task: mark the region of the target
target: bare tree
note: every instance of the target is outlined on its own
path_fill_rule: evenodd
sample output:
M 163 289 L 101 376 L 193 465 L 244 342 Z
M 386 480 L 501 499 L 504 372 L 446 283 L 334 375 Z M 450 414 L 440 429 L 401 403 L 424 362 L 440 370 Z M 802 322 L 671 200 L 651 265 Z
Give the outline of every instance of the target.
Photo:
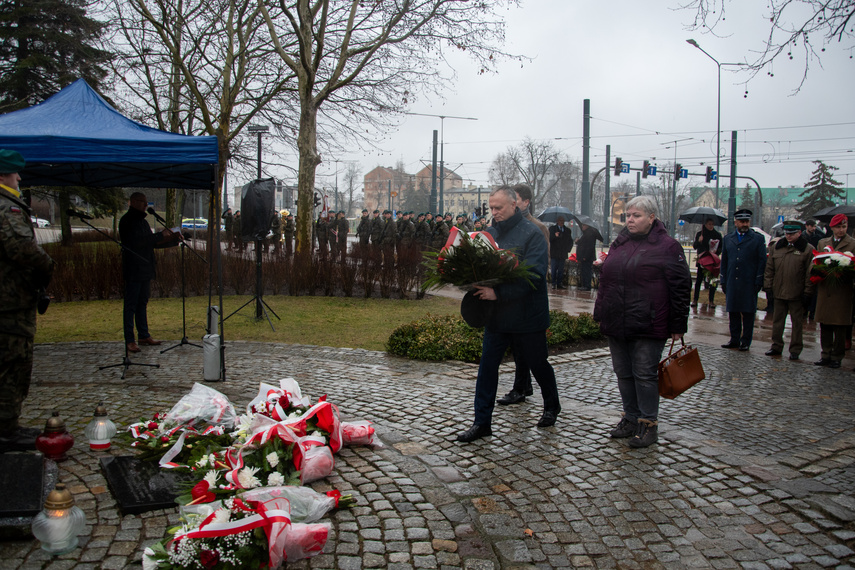
M 293 85 L 293 75 L 270 48 L 263 19 L 254 0 L 203 0 L 199 3 L 180 0 L 113 0 L 108 8 L 113 24 L 112 43 L 118 54 L 115 64 L 116 75 L 123 84 L 118 96 L 133 117 L 142 122 L 173 132 L 219 136 L 219 190 L 229 161 L 248 172 L 254 161 L 254 145 L 242 135 L 246 127 L 255 120 L 274 123 L 280 135 L 293 132 L 295 112 L 288 106 L 293 99 L 283 96 Z
M 532 211 L 537 211 L 545 204 L 556 200 L 561 187 L 562 180 L 570 175 L 570 170 L 565 168 L 569 162 L 562 152 L 556 149 L 552 141 L 536 141 L 527 137 L 518 145 L 509 147 L 506 152 L 496 157 L 490 168 L 490 181 L 501 184 L 525 183 L 532 188 Z
M 367 126 L 383 127 L 392 113 L 404 110 L 418 91 L 440 92 L 445 85 L 439 70 L 440 64 L 447 63 L 445 49 L 462 50 L 474 58 L 484 72 L 489 71 L 504 54 L 498 48 L 504 38 L 499 9 L 518 2 L 514 0 L 480 0 L 474 3 L 455 0 L 378 0 L 367 2 L 360 0 L 279 0 L 271 3 L 259 1 L 259 8 L 266 22 L 274 46 L 282 61 L 296 78 L 296 93 L 299 98 L 299 128 L 297 132 L 297 147 L 299 154 L 298 192 L 297 252 L 305 251 L 310 246 L 311 200 L 316 170 L 321 161 L 318 140 L 335 131 L 337 140 L 327 139 L 327 144 L 340 144 L 347 139 L 364 139 Z
M 804 60 L 804 72 L 797 91 L 806 80 L 811 61 L 820 61 L 821 55 L 829 45 L 836 43 L 843 49 L 852 49 L 855 36 L 851 23 L 855 12 L 855 0 L 768 0 L 765 4 L 767 11 L 765 15 L 769 22 L 763 48 L 753 53 L 746 63 L 752 71 L 752 77 L 771 64 L 777 57 L 784 56 L 791 60 L 795 57 L 794 52 L 799 52 Z M 680 8 L 695 11 L 694 20 L 691 29 L 701 29 L 715 34 L 726 18 L 727 8 L 731 0 L 691 0 Z M 814 42 L 815 38 L 820 38 L 819 44 Z

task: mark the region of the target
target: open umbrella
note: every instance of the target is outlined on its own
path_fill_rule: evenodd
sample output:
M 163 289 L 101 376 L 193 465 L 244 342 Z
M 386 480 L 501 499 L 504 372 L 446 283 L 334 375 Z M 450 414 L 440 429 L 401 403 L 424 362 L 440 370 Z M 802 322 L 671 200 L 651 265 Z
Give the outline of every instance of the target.
M 545 209 L 542 213 L 537 216 L 540 221 L 546 223 L 554 223 L 557 221 L 557 217 L 561 216 L 567 221 L 573 218 L 573 212 L 567 208 L 559 206 L 554 206 Z
M 583 224 L 589 226 L 594 229 L 595 233 L 595 237 L 603 243 L 604 239 L 597 224 L 593 220 L 593 219 L 586 215 L 581 215 L 569 214 L 579 225 Z
M 814 218 L 819 221 L 825 223 L 829 223 L 834 216 L 838 214 L 843 214 L 847 216 L 847 218 L 855 218 L 855 205 L 841 205 L 821 210 L 814 215 Z
M 720 210 L 713 208 L 700 206 L 691 208 L 680 214 L 677 218 L 683 220 L 688 223 L 697 223 L 701 224 L 705 223 L 707 219 L 711 218 L 716 222 L 715 225 L 720 226 L 727 220 L 727 216 Z

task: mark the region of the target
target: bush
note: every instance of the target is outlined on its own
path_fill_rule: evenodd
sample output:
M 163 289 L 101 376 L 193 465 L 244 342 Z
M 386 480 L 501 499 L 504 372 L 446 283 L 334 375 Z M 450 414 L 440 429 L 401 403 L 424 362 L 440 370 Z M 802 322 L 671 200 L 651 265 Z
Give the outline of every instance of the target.
M 429 315 L 423 318 L 401 326 L 392 332 L 386 345 L 387 351 L 391 354 L 419 360 L 437 361 L 450 360 L 459 360 L 467 362 L 476 362 L 480 361 L 483 329 L 476 329 L 469 326 L 459 316 L 448 316 L 438 317 Z M 547 341 L 550 346 L 585 339 L 597 339 L 602 338 L 598 325 L 589 313 L 582 313 L 577 316 L 572 316 L 562 311 L 550 310 L 551 325 L 547 332 Z

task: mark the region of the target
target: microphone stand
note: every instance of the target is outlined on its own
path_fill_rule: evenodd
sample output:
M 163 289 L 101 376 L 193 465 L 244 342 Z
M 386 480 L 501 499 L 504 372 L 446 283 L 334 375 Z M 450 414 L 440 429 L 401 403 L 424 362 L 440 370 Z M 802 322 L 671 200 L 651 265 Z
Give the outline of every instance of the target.
M 186 297 L 185 288 L 186 284 L 185 269 L 185 262 L 184 250 L 188 249 L 198 258 L 207 264 L 207 261 L 197 252 L 191 247 L 187 245 L 184 239 L 180 240 L 179 245 L 181 252 L 181 284 L 182 306 L 182 321 L 183 335 L 181 341 L 177 344 L 160 351 L 161 354 L 173 349 L 184 345 L 188 345 L 200 348 L 204 348 L 200 345 L 189 342 L 186 331 Z
M 145 366 L 159 368 L 159 364 L 141 363 L 130 361 L 127 343 L 123 343 L 125 347 L 125 353 L 121 363 L 102 366 L 99 367 L 100 370 L 117 367 L 123 367 L 121 379 L 125 379 L 126 372 L 130 366 Z M 105 236 L 110 240 L 119 245 L 122 250 L 131 253 L 139 258 L 146 263 L 150 261 L 127 247 L 114 237 L 89 223 L 88 220 L 81 216 L 73 216 L 78 218 L 83 223 L 90 228 Z

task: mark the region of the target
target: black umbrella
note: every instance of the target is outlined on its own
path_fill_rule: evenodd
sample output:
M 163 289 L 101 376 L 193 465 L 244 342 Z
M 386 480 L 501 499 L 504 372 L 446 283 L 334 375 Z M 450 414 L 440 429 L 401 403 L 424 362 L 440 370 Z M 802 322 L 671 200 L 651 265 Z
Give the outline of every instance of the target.
M 829 223 L 834 216 L 838 214 L 843 214 L 847 216 L 847 218 L 855 218 L 855 205 L 842 205 L 823 209 L 814 215 L 814 218 L 819 221 L 825 223 Z
M 701 206 L 690 208 L 677 217 L 688 223 L 697 223 L 701 224 L 705 223 L 707 219 L 712 219 L 716 222 L 715 225 L 720 226 L 727 220 L 727 216 L 720 210 L 714 208 Z
M 545 209 L 542 213 L 537 216 L 537 219 L 545 223 L 556 223 L 558 217 L 561 216 L 567 221 L 573 218 L 574 215 L 572 211 L 567 208 L 559 206 L 554 206 Z
M 577 223 L 581 225 L 583 224 L 589 226 L 595 230 L 595 236 L 599 241 L 604 242 L 604 239 L 596 223 L 588 216 L 579 214 L 581 215 L 569 214 Z

